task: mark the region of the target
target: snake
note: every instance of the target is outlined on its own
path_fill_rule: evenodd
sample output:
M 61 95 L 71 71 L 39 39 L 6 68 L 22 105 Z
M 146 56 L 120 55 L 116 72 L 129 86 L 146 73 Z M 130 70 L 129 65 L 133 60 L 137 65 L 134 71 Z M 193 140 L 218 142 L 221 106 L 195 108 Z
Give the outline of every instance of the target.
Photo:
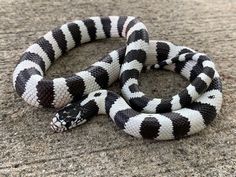
M 90 120 L 96 115 L 101 114 L 107 114 L 117 126 L 131 136 L 148 139 L 165 140 L 178 139 L 199 132 L 212 122 L 221 109 L 223 97 L 221 80 L 215 66 L 210 57 L 203 53 L 200 53 L 188 47 L 176 45 L 167 41 L 150 40 L 146 26 L 137 18 L 130 16 L 108 16 L 106 17 L 90 17 L 86 19 L 69 22 L 50 31 L 40 38 L 27 49 L 25 51 L 16 65 L 13 75 L 13 86 L 17 93 L 28 103 L 33 106 L 59 109 L 53 118 L 50 124 L 51 128 L 56 132 L 62 132 L 80 125 Z M 83 44 L 100 39 L 112 38 L 113 37 L 121 37 L 126 38 L 126 45 L 109 53 L 87 68 L 68 77 L 64 77 L 49 79 L 45 77 L 46 72 L 53 63 L 62 55 L 66 53 L 70 50 Z M 139 87 L 139 78 L 142 71 L 163 69 L 178 73 L 190 81 L 189 85 L 177 94 L 168 98 L 152 98 L 141 91 Z M 107 90 L 108 87 L 119 79 L 122 96 L 112 91 Z

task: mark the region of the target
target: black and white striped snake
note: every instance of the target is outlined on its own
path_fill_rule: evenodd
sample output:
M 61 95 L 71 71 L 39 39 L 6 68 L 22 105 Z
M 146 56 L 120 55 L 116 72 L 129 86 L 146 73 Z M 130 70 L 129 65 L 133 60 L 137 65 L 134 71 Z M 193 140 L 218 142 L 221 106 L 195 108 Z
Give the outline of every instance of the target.
M 221 81 L 213 63 L 207 55 L 182 46 L 178 46 L 166 41 L 149 41 L 147 29 L 144 24 L 134 17 L 126 16 L 111 16 L 107 17 L 91 17 L 85 20 L 74 21 L 63 25 L 49 32 L 39 39 L 25 51 L 15 69 L 13 75 L 13 84 L 16 91 L 25 101 L 34 106 L 61 108 L 51 122 L 51 126 L 57 133 L 77 126 L 85 122 L 95 115 L 100 114 L 108 114 L 117 126 L 132 136 L 161 140 L 177 139 L 198 132 L 204 128 L 215 118 L 221 107 L 222 101 L 222 92 Z M 56 78 L 52 80 L 44 78 L 45 72 L 56 59 L 69 50 L 84 43 L 96 40 L 111 37 L 126 37 L 126 47 L 121 48 L 113 51 L 86 69 L 71 76 L 66 78 Z M 143 68 L 149 69 L 162 68 L 179 73 L 190 81 L 190 84 L 178 94 L 171 97 L 162 99 L 149 97 L 139 90 L 138 79 Z M 119 78 L 123 98 L 112 91 L 104 90 Z

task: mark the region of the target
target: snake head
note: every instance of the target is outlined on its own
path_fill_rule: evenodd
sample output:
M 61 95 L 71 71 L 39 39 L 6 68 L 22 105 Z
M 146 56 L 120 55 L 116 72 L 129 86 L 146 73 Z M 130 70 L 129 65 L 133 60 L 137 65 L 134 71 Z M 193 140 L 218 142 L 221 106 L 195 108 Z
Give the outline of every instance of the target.
M 83 107 L 79 106 L 81 105 L 77 103 L 78 104 L 72 103 L 74 104 L 69 104 L 57 112 L 53 118 L 51 124 L 50 124 L 52 129 L 56 132 L 62 132 L 70 129 L 86 122 L 87 121 L 84 117 L 83 119 Z
M 80 101 L 69 104 L 57 112 L 54 117 L 51 123 L 51 127 L 54 131 L 59 132 L 61 132 L 72 128 L 82 124 L 91 119 L 91 118 L 99 113 L 99 109 L 97 101 L 100 102 L 102 99 L 104 103 L 104 101 L 106 94 L 107 96 L 107 91 L 103 91 L 99 90 L 101 91 L 97 91 L 90 93 L 90 94 L 83 97 Z

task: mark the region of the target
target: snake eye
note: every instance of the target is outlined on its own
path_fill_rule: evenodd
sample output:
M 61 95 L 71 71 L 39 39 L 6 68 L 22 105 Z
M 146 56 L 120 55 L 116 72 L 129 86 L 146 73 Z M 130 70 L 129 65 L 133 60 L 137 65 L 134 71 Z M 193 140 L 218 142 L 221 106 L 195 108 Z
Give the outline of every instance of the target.
M 215 95 L 211 95 L 207 97 L 210 99 L 214 99 L 215 97 Z
M 95 93 L 94 96 L 97 97 L 101 95 L 101 93 Z

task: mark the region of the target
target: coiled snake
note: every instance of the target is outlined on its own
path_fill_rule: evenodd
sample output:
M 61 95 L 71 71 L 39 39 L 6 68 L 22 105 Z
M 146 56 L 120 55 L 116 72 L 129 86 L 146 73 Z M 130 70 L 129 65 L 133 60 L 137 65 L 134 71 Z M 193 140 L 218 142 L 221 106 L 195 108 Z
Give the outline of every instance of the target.
M 64 108 L 59 110 L 52 120 L 51 125 L 54 131 L 60 132 L 77 126 L 85 122 L 95 115 L 100 114 L 108 114 L 118 127 L 122 129 L 127 133 L 133 136 L 161 140 L 176 139 L 198 132 L 204 128 L 215 118 L 221 107 L 222 101 L 222 92 L 221 81 L 218 73 L 215 68 L 214 64 L 206 54 L 199 53 L 187 47 L 174 45 L 173 43 L 165 41 L 149 41 L 148 33 L 145 25 L 136 18 L 128 16 L 110 16 L 108 17 L 91 17 L 85 20 L 74 21 L 63 25 L 49 32 L 39 39 L 25 51 L 15 69 L 13 75 L 13 84 L 16 91 L 25 101 L 34 106 L 43 107 Z M 69 50 L 84 43 L 96 40 L 111 37 L 126 37 L 126 46 L 113 51 L 86 69 L 71 76 L 66 78 L 61 77 L 50 80 L 44 78 L 45 72 L 56 59 Z M 151 98 L 147 96 L 139 89 L 138 80 L 140 74 L 143 68 L 148 69 L 155 69 L 162 68 L 179 73 L 190 81 L 189 85 L 179 93 L 169 98 Z M 123 98 L 112 91 L 104 90 L 119 78 Z

